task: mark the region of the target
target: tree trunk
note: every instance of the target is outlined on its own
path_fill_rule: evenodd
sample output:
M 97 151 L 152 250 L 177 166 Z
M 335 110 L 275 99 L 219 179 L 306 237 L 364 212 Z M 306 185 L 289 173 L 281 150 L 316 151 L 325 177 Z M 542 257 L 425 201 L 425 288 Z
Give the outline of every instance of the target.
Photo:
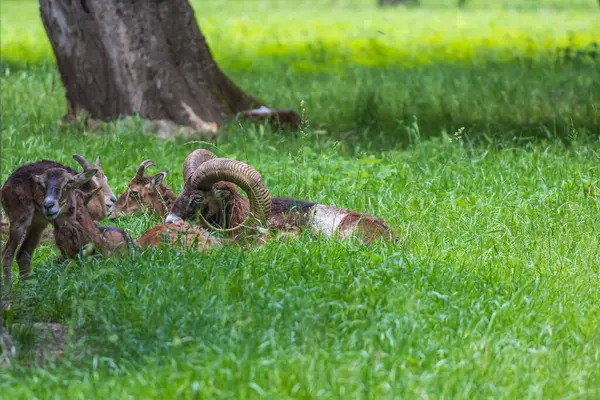
M 259 99 L 247 94 L 226 76 L 216 64 L 196 21 L 193 9 L 187 0 L 40 0 L 40 11 L 43 23 L 53 48 L 62 82 L 65 88 L 69 119 L 76 120 L 81 110 L 88 112 L 92 118 L 104 121 L 136 114 L 148 120 L 167 121 L 172 124 L 184 125 L 205 133 L 215 133 L 221 125 L 239 113 L 265 106 Z M 295 112 L 287 110 L 279 112 L 269 109 L 272 114 Z

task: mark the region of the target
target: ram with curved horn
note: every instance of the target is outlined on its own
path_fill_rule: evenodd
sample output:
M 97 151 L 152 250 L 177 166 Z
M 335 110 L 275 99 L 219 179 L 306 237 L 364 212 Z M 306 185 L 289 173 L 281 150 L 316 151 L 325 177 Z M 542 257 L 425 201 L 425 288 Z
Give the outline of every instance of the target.
M 138 167 L 135 175 L 129 183 L 127 188 L 119 197 L 116 202 L 115 211 L 114 216 L 130 216 L 145 212 L 150 212 L 158 214 L 162 219 L 166 216 L 176 197 L 174 193 L 169 189 L 165 182 L 168 171 L 160 171 L 154 176 L 145 175 L 146 168 L 157 165 L 151 160 L 145 160 Z
M 253 209 L 255 216 L 267 221 L 267 227 L 276 231 L 297 234 L 304 230 L 340 238 L 358 237 L 366 242 L 381 239 L 391 241 L 398 239 L 397 233 L 380 218 L 340 208 L 286 198 L 270 198 L 269 192 L 263 184 L 260 174 L 250 167 L 238 161 L 219 158 L 207 150 L 196 150 L 187 157 L 184 164 L 184 189 L 175 201 L 166 220 L 167 224 L 182 220 L 193 221 L 204 227 L 214 231 L 237 232 L 245 225 L 248 212 Z M 241 195 L 235 184 L 248 194 L 248 199 Z
M 233 235 L 240 233 L 244 228 L 267 223 L 271 207 L 271 200 L 269 192 L 262 182 L 262 178 L 258 172 L 248 165 L 238 161 L 224 158 L 216 158 L 211 152 L 204 150 L 196 150 L 187 157 L 184 163 L 184 186 L 183 190 L 174 203 L 166 220 L 167 224 L 185 220 L 196 220 L 203 227 L 211 230 Z M 247 199 L 238 192 L 235 185 L 239 186 L 247 195 Z M 232 192 L 236 192 L 236 196 L 231 196 Z

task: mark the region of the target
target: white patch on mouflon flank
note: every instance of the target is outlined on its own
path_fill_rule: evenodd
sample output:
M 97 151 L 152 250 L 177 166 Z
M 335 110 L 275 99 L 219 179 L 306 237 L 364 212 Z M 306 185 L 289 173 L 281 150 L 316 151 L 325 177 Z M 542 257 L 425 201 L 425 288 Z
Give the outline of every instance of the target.
M 308 225 L 315 232 L 320 232 L 329 237 L 332 237 L 335 233 L 343 219 L 348 215 L 347 211 L 335 207 L 320 205 L 316 205 L 310 209 Z

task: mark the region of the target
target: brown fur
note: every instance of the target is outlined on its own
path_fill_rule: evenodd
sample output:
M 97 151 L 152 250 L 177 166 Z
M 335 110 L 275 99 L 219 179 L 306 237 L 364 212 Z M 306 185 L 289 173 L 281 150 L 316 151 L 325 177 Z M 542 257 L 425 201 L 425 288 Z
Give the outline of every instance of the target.
M 92 217 L 96 221 L 102 221 L 107 215 L 108 210 L 112 208 L 116 200 L 108 184 L 108 181 L 100 166 L 99 156 L 96 160 L 94 169 L 97 169 L 98 171 L 92 180 L 81 188 L 84 192 L 90 192 L 101 186 L 100 192 L 101 196 L 97 196 L 90 200 L 86 205 Z M 63 165 L 50 160 L 43 160 L 38 162 L 43 164 L 43 168 L 58 167 L 62 167 L 72 174 L 77 176 L 78 172 L 68 166 Z M 1 212 L 0 214 L 0 238 L 3 239 L 8 235 L 10 228 L 9 222 L 1 219 Z M 53 242 L 53 230 L 45 229 L 40 240 L 43 243 Z M 84 171 L 93 168 L 89 165 L 85 166 L 82 164 Z M 37 163 L 33 163 L 22 166 L 33 165 Z M 2 191 L 0 188 L 0 200 Z
M 10 228 L 8 221 L 2 220 L 0 222 L 0 242 L 7 240 Z M 41 245 L 42 244 L 54 243 L 53 234 L 53 229 L 48 228 L 43 231 L 40 241 Z
M 272 198 L 271 210 L 269 218 L 269 225 L 273 230 L 291 232 L 308 224 L 308 211 L 317 204 L 292 199 L 278 198 Z M 300 234 L 297 231 L 295 235 Z
M 10 228 L 9 222 L 5 220 L 0 220 L 0 243 L 7 240 Z M 53 242 L 53 230 L 49 229 L 45 229 L 40 240 L 40 243 L 44 243 Z
M 26 278 L 30 272 L 31 258 L 44 230 L 49 223 L 43 211 L 43 204 L 45 197 L 45 192 L 35 178 L 45 176 L 53 170 L 53 181 L 61 184 L 77 176 L 77 172 L 71 168 L 50 160 L 43 160 L 39 162 L 23 165 L 13 172 L 6 181 L 2 189 L 2 205 L 9 219 L 9 235 L 3 250 L 3 259 L 4 281 L 9 288 L 12 277 L 12 263 L 17 247 L 21 244 L 17 256 L 17 261 L 22 279 Z M 79 187 L 83 192 L 91 192 L 99 188 L 96 184 L 88 180 Z M 93 202 L 90 202 L 92 210 L 97 211 Z M 103 204 L 101 208 L 105 213 L 106 208 Z M 67 194 L 63 192 L 61 196 Z M 56 199 L 59 203 L 61 199 Z
M 250 208 L 249 200 L 241 194 L 232 182 L 218 181 L 208 188 L 208 182 L 200 183 L 203 170 L 196 176 L 199 167 L 217 156 L 206 150 L 198 149 L 188 155 L 184 163 L 183 173 L 185 182 L 183 190 L 175 200 L 165 222 L 191 221 L 196 224 L 207 222 L 222 229 L 229 229 L 240 226 L 247 218 Z M 371 241 L 375 237 L 390 239 L 397 235 L 382 219 L 345 210 L 292 199 L 271 198 L 268 225 L 271 230 L 290 233 L 294 236 L 300 234 L 302 230 L 308 228 L 314 233 L 322 232 L 328 235 L 333 234 L 329 230 L 337 229 L 337 237 L 346 237 L 355 232 L 367 241 Z M 260 229 L 249 233 L 250 237 L 262 236 L 262 240 L 270 236 Z M 272 111 L 265 108 L 254 110 L 256 115 L 266 115 Z M 341 227 L 334 225 L 343 222 L 338 219 L 344 216 L 349 217 Z M 235 241 L 246 240 L 240 234 L 236 234 Z M 329 213 L 334 218 L 327 222 Z M 262 182 L 260 175 L 256 173 L 257 178 Z
M 90 245 L 94 248 L 88 253 L 101 253 L 110 254 L 120 249 L 125 248 L 132 244 L 131 238 L 122 230 L 118 228 L 106 227 L 99 228 L 96 222 L 92 218 L 84 204 L 85 198 L 82 192 L 75 190 L 65 202 L 64 206 L 68 210 L 53 221 L 55 243 L 64 257 L 70 258 L 74 258 L 85 248 Z
M 144 232 L 138 240 L 139 246 L 143 249 L 150 247 L 158 247 L 161 245 L 169 245 L 169 247 L 173 247 L 185 249 L 197 249 L 201 251 L 207 251 L 213 248 L 221 246 L 222 242 L 220 239 L 212 236 L 205 230 L 191 226 L 184 222 L 175 224 L 162 224 L 154 227 Z
M 210 191 L 205 191 L 185 189 L 177 200 L 170 213 L 187 220 L 194 220 L 195 213 L 200 211 L 206 220 L 217 226 L 230 228 L 243 222 L 250 208 L 248 200 L 243 196 L 231 182 L 217 182 Z M 279 198 L 273 198 L 269 218 L 269 227 L 274 231 L 290 233 L 294 237 L 299 235 L 308 226 L 310 215 L 310 210 L 318 204 L 291 199 Z M 341 222 L 336 236 L 340 238 L 358 237 L 368 243 L 378 239 L 394 241 L 398 238 L 397 233 L 380 218 L 347 210 L 340 209 L 340 212 L 349 213 Z M 223 199 L 217 198 L 216 193 L 223 197 L 223 193 L 228 193 L 225 203 L 225 213 L 221 212 Z M 194 205 L 191 200 L 195 196 L 202 196 L 202 203 Z M 227 219 L 224 225 L 223 218 Z
M 163 171 L 152 177 L 144 175 L 142 179 L 135 177 L 130 181 L 127 189 L 118 197 L 115 207 L 115 216 L 131 216 L 148 211 L 157 214 L 162 218 L 166 216 L 176 197 L 172 191 L 167 186 L 162 183 L 167 174 L 166 171 Z
M 83 247 L 89 244 L 93 244 L 95 250 L 104 251 L 105 243 L 101 233 L 97 226 L 83 205 L 83 199 L 76 194 L 73 194 L 73 198 L 70 202 L 68 212 L 53 221 L 55 243 L 64 257 L 71 258 L 75 258 L 80 252 Z
M 86 206 L 90 211 L 92 218 L 96 221 L 101 221 L 107 216 L 112 217 L 112 213 L 114 213 L 114 207 L 117 199 L 115 197 L 108 183 L 108 180 L 100 165 L 100 156 L 97 157 L 93 166 L 83 157 L 77 154 L 76 153 L 73 157 L 82 167 L 84 171 L 91 169 L 95 169 L 98 171 L 92 180 L 95 185 L 101 188 L 100 191 L 99 196 L 87 203 Z
M 104 240 L 110 249 L 126 249 L 131 248 L 136 246 L 136 244 L 128 233 L 123 230 L 124 229 L 114 227 L 106 226 L 99 226 L 98 229 L 99 229 Z
M 237 190 L 234 184 L 227 182 L 217 182 L 213 187 L 212 193 L 219 191 L 230 193 L 225 203 L 225 213 L 222 212 L 223 208 L 222 201 L 208 195 L 206 203 L 207 205 L 204 215 L 208 216 L 207 220 L 212 223 L 218 226 L 224 226 L 231 228 L 236 226 L 243 222 L 250 209 L 250 204 Z M 230 195 L 237 192 L 237 195 Z
M 338 210 L 347 214 L 342 220 L 337 228 L 336 236 L 341 239 L 353 237 L 357 237 L 368 243 L 381 239 L 392 242 L 396 241 L 399 237 L 395 230 L 387 225 L 386 221 L 381 218 L 344 209 Z M 269 219 L 269 224 L 271 228 L 279 231 L 287 231 L 295 234 L 299 234 L 301 230 L 305 229 L 309 222 L 309 211 L 318 204 L 290 199 L 277 198 L 273 198 L 271 211 Z
M 387 225 L 383 219 L 355 212 L 348 212 L 350 213 L 343 218 L 338 227 L 337 236 L 342 239 L 353 237 L 359 237 L 366 243 L 371 243 L 374 241 L 381 239 L 392 242 L 398 240 L 399 236 L 395 230 Z

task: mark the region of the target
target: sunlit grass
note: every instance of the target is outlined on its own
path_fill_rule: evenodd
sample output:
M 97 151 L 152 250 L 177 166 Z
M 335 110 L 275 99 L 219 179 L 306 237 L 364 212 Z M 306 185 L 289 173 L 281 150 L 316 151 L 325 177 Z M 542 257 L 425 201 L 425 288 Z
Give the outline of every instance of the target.
M 574 51 L 587 48 L 600 37 L 600 15 L 577 9 L 570 11 L 540 10 L 523 14 L 501 9 L 480 9 L 465 11 L 453 9 L 381 9 L 363 4 L 361 8 L 311 8 L 307 6 L 291 9 L 280 7 L 262 9 L 240 4 L 238 8 L 211 7 L 211 3 L 195 3 L 199 23 L 216 57 L 226 68 L 235 69 L 261 68 L 266 64 L 283 64 L 292 71 L 301 72 L 329 71 L 333 68 L 343 69 L 350 65 L 374 67 L 423 67 L 441 62 L 475 65 L 484 65 L 488 63 L 556 62 L 560 49 L 569 47 Z M 1 50 L 3 62 L 19 65 L 53 61 L 52 51 L 37 11 L 36 2 L 11 2 L 2 4 Z

